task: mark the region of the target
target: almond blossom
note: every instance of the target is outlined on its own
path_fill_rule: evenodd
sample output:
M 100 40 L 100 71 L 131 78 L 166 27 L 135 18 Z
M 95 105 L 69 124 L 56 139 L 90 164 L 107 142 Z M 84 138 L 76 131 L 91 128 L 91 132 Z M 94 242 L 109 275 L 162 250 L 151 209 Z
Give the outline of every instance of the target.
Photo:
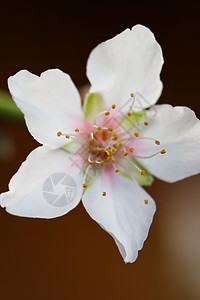
M 42 145 L 31 152 L 9 183 L 9 191 L 1 194 L 0 203 L 11 214 L 27 217 L 52 218 L 64 215 L 78 205 L 81 199 L 86 210 L 95 221 L 113 237 L 125 262 L 134 262 L 147 236 L 156 208 L 154 200 L 141 186 L 151 184 L 154 179 L 151 175 L 168 182 L 174 182 L 200 172 L 200 123 L 193 111 L 186 107 L 173 107 L 169 105 L 155 105 L 162 91 L 162 84 L 160 80 L 160 73 L 163 62 L 162 51 L 150 30 L 143 26 L 137 24 L 131 30 L 127 29 L 115 37 L 97 46 L 90 54 L 87 65 L 87 74 L 91 87 L 82 107 L 79 93 L 69 76 L 60 70 L 56 69 L 46 71 L 38 77 L 25 70 L 20 71 L 8 79 L 8 86 L 14 100 L 24 114 L 27 127 L 34 138 Z M 45 199 L 43 191 L 45 181 L 54 174 L 68 174 L 76 184 L 76 192 L 73 200 L 65 205 L 52 205 Z M 62 188 L 62 184 L 57 184 L 57 194 Z M 52 197 L 56 196 L 50 193 Z

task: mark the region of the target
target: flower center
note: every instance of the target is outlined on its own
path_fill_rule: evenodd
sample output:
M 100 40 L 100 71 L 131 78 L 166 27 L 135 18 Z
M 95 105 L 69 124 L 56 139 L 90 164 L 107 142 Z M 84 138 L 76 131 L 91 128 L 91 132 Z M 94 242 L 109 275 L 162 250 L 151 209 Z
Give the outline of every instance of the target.
M 84 165 L 86 165 L 83 187 L 86 189 L 87 185 L 85 182 L 90 168 L 102 168 L 109 164 L 112 167 L 114 172 L 118 173 L 122 170 L 135 182 L 135 178 L 131 173 L 127 165 L 129 165 L 137 169 L 141 176 L 145 176 L 146 172 L 135 163 L 133 159 L 141 158 L 145 159 L 150 158 L 156 155 L 166 153 L 165 149 L 157 151 L 150 155 L 141 155 L 141 153 L 135 150 L 135 145 L 143 141 L 149 141 L 155 145 L 160 146 L 160 141 L 153 138 L 140 136 L 139 131 L 143 129 L 147 126 L 150 126 L 148 122 L 142 118 L 143 121 L 131 118 L 134 116 L 133 107 L 135 99 L 132 92 L 131 97 L 132 102 L 129 110 L 126 114 L 122 114 L 121 111 L 116 110 L 116 106 L 114 103 L 108 111 L 104 111 L 98 114 L 94 120 L 94 123 L 89 125 L 89 129 L 82 131 L 76 128 L 74 134 L 58 132 L 57 136 L 64 136 L 68 139 L 75 139 L 85 150 L 78 154 L 82 156 Z M 106 196 L 106 192 L 104 190 L 101 195 Z M 148 202 L 145 198 L 144 203 L 147 204 Z M 127 121 L 130 121 L 126 125 Z

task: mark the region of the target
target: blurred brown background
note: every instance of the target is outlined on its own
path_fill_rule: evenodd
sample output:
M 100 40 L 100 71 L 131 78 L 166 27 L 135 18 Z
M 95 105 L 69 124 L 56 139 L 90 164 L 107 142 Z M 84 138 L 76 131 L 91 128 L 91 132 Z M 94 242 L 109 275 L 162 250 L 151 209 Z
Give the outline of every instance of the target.
M 131 299 L 144 300 L 170 299 L 175 300 L 200 299 L 200 176 L 198 175 L 174 184 L 169 184 L 156 180 L 148 190 L 157 202 L 157 211 L 147 240 L 136 263 L 125 265 L 111 237 L 96 224 L 87 214 L 81 204 L 67 215 L 60 218 L 49 220 L 39 220 L 16 217 L 8 214 L 1 208 L 0 213 L 0 299 L 6 300 L 15 299 L 20 300 L 31 299 L 88 299 L 97 300 L 104 299 L 127 300 Z M 164 52 L 165 63 L 162 73 L 164 89 L 159 103 L 169 103 L 175 105 L 186 105 L 193 109 L 200 118 L 199 79 L 199 56 L 200 50 L 199 29 L 199 13 L 195 2 L 168 3 L 163 1 L 157 3 L 149 1 L 108 1 L 76 1 L 70 2 L 57 0 L 52 4 L 46 1 L 39 4 L 34 1 L 1 3 L 0 18 L 0 88 L 7 89 L 7 78 L 23 68 L 39 75 L 44 70 L 57 67 L 70 74 L 78 87 L 86 83 L 85 67 L 88 55 L 97 44 L 138 23 L 148 26 L 154 33 Z M 0 151 L 1 192 L 6 191 L 9 180 L 16 171 L 29 152 L 37 146 L 37 142 L 30 136 L 23 122 L 11 121 L 0 116 L 0 138 L 8 145 Z

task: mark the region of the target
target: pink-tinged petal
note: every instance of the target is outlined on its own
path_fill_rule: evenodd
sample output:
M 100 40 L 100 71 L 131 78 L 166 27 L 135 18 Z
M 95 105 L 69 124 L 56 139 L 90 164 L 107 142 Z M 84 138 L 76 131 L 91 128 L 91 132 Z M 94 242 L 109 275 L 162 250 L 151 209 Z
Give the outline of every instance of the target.
M 162 88 L 162 83 L 160 80 L 160 74 L 163 63 L 162 51 L 154 36 L 150 30 L 144 26 L 140 25 L 136 25 L 131 30 L 127 29 L 113 38 L 105 42 L 98 45 L 90 54 L 87 65 L 87 75 L 91 84 L 91 93 L 99 93 L 104 99 L 108 107 L 111 104 L 116 103 L 120 106 L 125 104 L 133 91 L 136 95 L 135 110 L 140 110 L 155 104 L 161 94 Z
M 0 195 L 0 202 L 1 206 L 6 208 L 7 212 L 15 215 L 27 217 L 52 218 L 60 216 L 65 214 L 74 208 L 79 203 L 82 193 L 82 182 L 83 178 L 82 174 L 77 166 L 72 166 L 72 162 L 69 155 L 63 150 L 57 149 L 52 151 L 44 146 L 43 147 L 39 147 L 30 153 L 26 160 L 21 166 L 17 172 L 12 178 L 9 184 L 9 191 Z
M 146 168 L 155 176 L 168 182 L 174 182 L 195 174 L 200 173 L 200 122 L 192 110 L 186 107 L 173 107 L 169 105 L 157 105 L 147 111 L 146 115 L 149 125 L 143 129 L 140 136 L 151 137 L 160 141 L 161 142 L 160 146 L 154 145 L 154 153 L 163 149 L 167 150 L 165 154 L 159 154 L 151 158 L 145 159 L 139 159 L 140 163 Z M 151 155 L 153 152 L 150 147 L 146 150 L 151 150 Z
M 138 252 L 143 246 L 143 244 L 147 237 L 150 225 L 151 225 L 154 213 L 156 209 L 153 199 L 139 186 L 135 183 L 115 173 L 112 176 L 110 172 L 104 172 L 103 177 L 97 175 L 93 182 L 84 193 L 82 199 L 84 205 L 87 211 L 92 218 L 113 237 L 125 262 L 134 262 L 138 256 Z M 101 195 L 104 190 L 106 192 L 106 196 Z M 148 204 L 144 204 L 144 199 L 148 200 Z
M 61 137 L 57 138 L 57 132 L 72 133 L 78 126 L 82 117 L 81 114 L 81 103 L 79 94 L 69 75 L 57 69 L 53 69 L 42 73 L 39 77 L 25 70 L 20 71 L 8 79 L 8 83 L 9 89 L 14 100 L 25 116 L 25 121 L 30 132 L 39 143 L 47 145 L 52 148 L 58 148 L 67 143 L 67 140 Z

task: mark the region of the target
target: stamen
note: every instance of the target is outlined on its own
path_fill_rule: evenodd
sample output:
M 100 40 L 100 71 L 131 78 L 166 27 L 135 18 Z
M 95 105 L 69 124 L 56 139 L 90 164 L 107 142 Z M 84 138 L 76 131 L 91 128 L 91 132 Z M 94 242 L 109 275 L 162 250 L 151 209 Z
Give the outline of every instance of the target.
M 64 136 L 68 139 L 71 137 L 68 135 Z
M 151 155 L 143 156 L 139 155 L 135 155 L 135 158 L 146 159 L 152 158 L 153 157 L 161 153 L 161 154 L 165 154 L 166 152 L 166 150 L 164 149 Z
M 57 131 L 57 136 L 61 136 L 62 134 L 63 133 L 59 131 L 58 133 Z
M 148 122 L 146 120 L 144 123 L 145 126 L 148 126 Z
M 145 170 L 141 170 L 133 161 L 128 158 L 123 158 L 127 161 L 134 167 L 139 171 L 140 171 L 141 175 L 145 175 Z
M 114 141 L 118 140 L 118 136 L 115 132 L 113 135 L 113 139 Z
M 112 106 L 112 109 L 115 109 L 116 107 L 116 105 L 114 103 Z
M 115 163 L 117 161 L 114 159 L 112 159 L 112 162 Z
M 95 129 L 97 130 L 101 130 L 101 126 L 99 126 Z
M 120 171 L 117 167 L 115 170 L 116 174 L 117 173 Z
M 110 151 L 111 152 L 107 152 L 107 156 L 110 157 L 112 157 L 112 152 Z M 109 148 L 108 150 L 110 150 Z
M 100 166 L 103 167 L 104 165 L 104 161 L 100 161 Z
M 126 168 L 123 164 L 119 163 L 119 164 L 126 172 L 135 183 L 138 190 L 138 194 L 139 193 L 141 198 L 143 198 L 141 191 L 137 182 L 135 178 L 128 169 L 129 168 Z M 147 201 L 145 204 L 148 204 L 148 202 L 149 201 L 145 199 L 144 201 Z
M 103 152 L 106 152 L 106 149 L 105 148 L 101 148 L 102 153 Z
M 89 163 L 88 165 L 85 172 L 83 179 L 84 184 L 83 185 L 84 188 L 88 186 L 87 185 L 85 182 L 89 171 L 91 167 L 91 166 Z
M 139 133 L 138 132 L 134 132 L 135 137 L 138 137 L 139 135 Z
M 116 153 L 116 150 L 113 146 L 112 151 L 112 153 Z
M 93 132 L 91 132 L 91 142 L 95 142 L 95 140 Z
M 109 127 L 108 126 L 108 131 L 112 132 L 113 130 L 113 128 Z
M 144 202 L 147 206 L 148 203 L 148 200 L 146 199 L 145 198 Z
M 79 132 L 79 129 L 77 128 L 76 127 L 75 132 Z
M 119 144 L 115 144 L 114 146 L 117 150 L 119 148 Z
M 160 141 L 156 140 L 155 139 L 155 144 L 160 145 Z
M 90 161 L 89 164 L 92 165 L 94 164 L 94 161 Z
M 112 156 L 108 156 L 107 159 L 108 160 L 112 160 Z
M 160 152 L 161 154 L 165 154 L 166 152 L 165 148 L 164 150 L 163 148 Z
M 102 196 L 106 196 L 106 192 L 104 192 L 103 191 Z
M 107 111 L 106 113 L 105 111 L 105 116 L 111 115 L 109 114 L 111 113 Z
M 131 147 L 129 148 L 130 152 L 133 152 L 135 150 L 133 149 L 135 148 Z
M 132 111 L 135 101 L 135 97 L 134 93 L 132 93 L 130 94 L 132 102 L 130 107 L 129 110 L 130 111 Z
M 129 111 L 127 114 L 129 118 L 132 114 L 130 111 Z
M 128 154 L 128 152 L 124 152 L 123 155 L 123 156 L 127 156 Z

